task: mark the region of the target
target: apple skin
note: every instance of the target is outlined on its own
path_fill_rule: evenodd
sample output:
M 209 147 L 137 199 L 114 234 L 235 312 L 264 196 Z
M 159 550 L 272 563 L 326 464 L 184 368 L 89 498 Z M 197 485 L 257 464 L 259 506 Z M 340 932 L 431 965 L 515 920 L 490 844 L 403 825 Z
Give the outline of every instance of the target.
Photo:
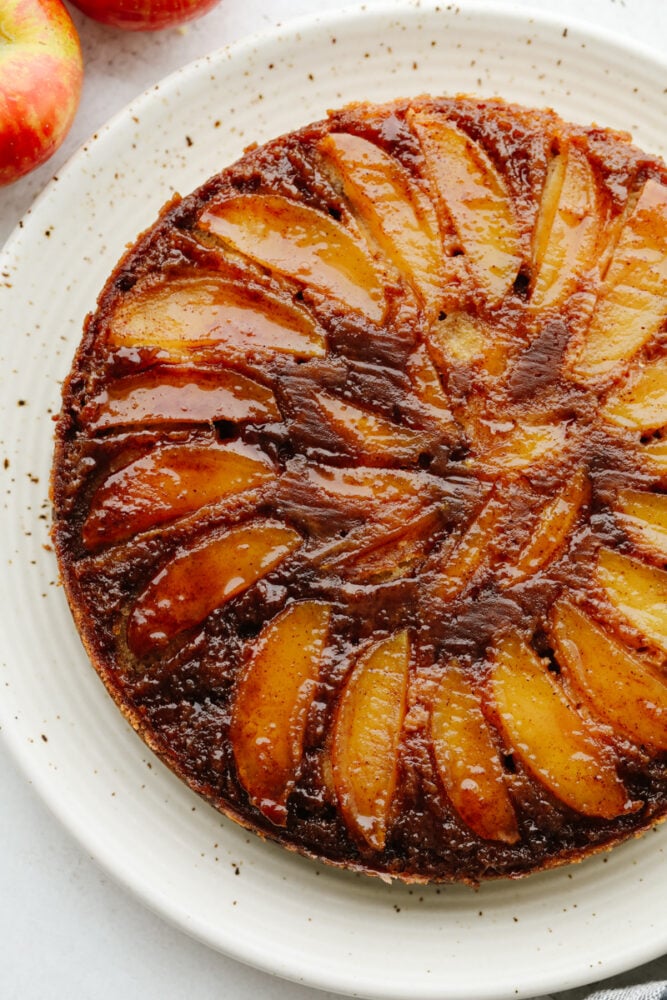
M 178 25 L 201 16 L 218 4 L 221 0 L 71 0 L 71 2 L 85 14 L 101 23 L 126 30 L 139 31 L 154 31 Z
M 45 161 L 55 152 L 70 128 L 78 107 L 83 77 L 83 63 L 79 39 L 71 18 L 60 0 L 3 0 L 0 4 L 0 186 L 13 182 Z

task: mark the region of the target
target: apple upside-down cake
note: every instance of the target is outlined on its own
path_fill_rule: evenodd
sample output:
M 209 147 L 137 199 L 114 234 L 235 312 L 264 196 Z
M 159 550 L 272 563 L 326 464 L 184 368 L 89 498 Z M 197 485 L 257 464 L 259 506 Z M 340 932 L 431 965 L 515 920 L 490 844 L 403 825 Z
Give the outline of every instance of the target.
M 152 749 L 197 792 L 241 824 L 309 856 L 364 871 L 414 880 L 479 880 L 524 874 L 584 856 L 647 828 L 667 813 L 667 362 L 667 168 L 618 133 L 566 124 L 552 112 L 527 110 L 494 100 L 420 98 L 383 105 L 357 104 L 247 153 L 188 197 L 174 200 L 120 261 L 99 298 L 65 386 L 54 467 L 55 543 L 72 612 L 91 660 L 121 709 Z

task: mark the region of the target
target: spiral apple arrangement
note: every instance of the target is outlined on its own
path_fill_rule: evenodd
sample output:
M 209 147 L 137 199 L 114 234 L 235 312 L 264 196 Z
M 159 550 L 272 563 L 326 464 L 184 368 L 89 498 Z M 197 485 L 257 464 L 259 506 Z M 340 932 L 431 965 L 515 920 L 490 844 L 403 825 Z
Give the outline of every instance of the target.
M 568 125 L 552 114 L 486 101 L 424 98 L 378 106 L 360 103 L 250 152 L 182 201 L 175 200 L 115 268 L 88 323 L 65 390 L 54 470 L 55 543 L 73 614 L 93 663 L 129 720 L 170 767 L 225 814 L 291 848 L 340 865 L 413 880 L 480 880 L 537 871 L 621 841 L 667 815 L 667 364 L 667 167 L 614 132 Z

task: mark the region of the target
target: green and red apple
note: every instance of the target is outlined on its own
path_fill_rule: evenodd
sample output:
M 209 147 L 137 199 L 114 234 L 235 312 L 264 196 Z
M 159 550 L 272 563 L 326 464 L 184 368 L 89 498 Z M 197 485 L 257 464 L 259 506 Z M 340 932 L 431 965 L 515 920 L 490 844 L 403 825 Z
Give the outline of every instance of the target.
M 5 185 L 13 182 L 47 160 L 59 146 L 70 128 L 78 107 L 83 75 L 83 64 L 78 35 L 69 15 L 60 0 L 2 0 L 0 7 L 0 184 Z

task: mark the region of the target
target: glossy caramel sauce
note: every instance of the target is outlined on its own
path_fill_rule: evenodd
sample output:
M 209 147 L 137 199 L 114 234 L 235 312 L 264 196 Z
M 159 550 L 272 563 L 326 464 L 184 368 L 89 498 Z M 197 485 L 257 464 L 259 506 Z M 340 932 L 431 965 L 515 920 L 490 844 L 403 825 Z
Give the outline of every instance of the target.
M 667 170 L 619 134 L 564 124 L 557 116 L 490 101 L 426 98 L 383 106 L 357 105 L 248 153 L 189 197 L 174 201 L 117 265 L 89 319 L 64 393 L 53 476 L 54 538 L 72 611 L 94 665 L 130 722 L 168 765 L 223 812 L 294 849 L 345 866 L 409 879 L 469 881 L 521 875 L 583 856 L 648 827 L 666 812 L 667 684 L 664 604 L 667 549 L 663 428 L 667 422 L 664 334 L 667 304 Z M 596 641 L 640 708 L 623 724 L 613 679 L 595 664 Z

